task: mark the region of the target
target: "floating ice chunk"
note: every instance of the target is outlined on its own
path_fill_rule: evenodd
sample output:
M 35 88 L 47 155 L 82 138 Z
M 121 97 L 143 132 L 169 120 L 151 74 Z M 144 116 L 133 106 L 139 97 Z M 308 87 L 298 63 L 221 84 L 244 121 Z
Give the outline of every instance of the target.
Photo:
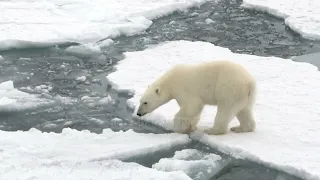
M 101 105 L 106 105 L 114 102 L 114 101 L 110 95 L 108 95 L 108 96 L 103 98 L 98 101 L 98 104 Z
M 111 121 L 116 122 L 122 122 L 123 120 L 119 118 L 116 117 L 116 118 L 111 119 Z
M 4 60 L 3 56 L 0 55 L 0 61 L 3 61 Z
M 23 61 L 27 61 L 31 60 L 31 58 L 25 57 L 20 57 L 19 60 Z
M 20 131 L 14 132 L 0 131 L 0 135 L 1 139 L 0 144 L 0 179 L 18 179 L 22 177 L 26 179 L 33 179 L 37 180 L 48 179 L 48 173 L 55 176 L 50 176 L 49 179 L 68 179 L 72 180 L 89 179 L 93 177 L 98 180 L 113 179 L 118 179 L 149 180 L 154 179 L 167 180 L 191 180 L 187 175 L 182 172 L 165 172 L 150 168 L 145 167 L 135 163 L 129 163 L 121 162 L 120 160 L 144 153 L 151 152 L 155 150 L 168 149 L 174 146 L 188 143 L 189 139 L 187 135 L 171 134 L 142 134 L 131 131 L 121 132 L 114 132 L 109 129 L 104 130 L 101 134 L 91 133 L 88 131 L 79 131 L 71 129 L 63 129 L 62 133 L 44 133 L 33 128 L 28 131 Z
M 59 125 L 57 125 L 52 123 L 46 123 L 43 127 L 48 129 L 55 128 Z
M 78 81 L 82 81 L 82 82 L 86 81 L 86 76 L 79 76 L 81 77 L 77 77 L 76 80 Z
M 35 108 L 41 106 L 48 105 L 54 103 L 54 100 L 41 98 L 39 96 L 31 94 L 26 93 L 14 88 L 13 81 L 5 81 L 7 82 L 0 83 L 0 112 L 20 111 L 23 110 Z
M 104 97 L 100 98 L 102 97 L 89 96 L 85 96 L 81 97 L 81 100 L 86 103 L 90 106 L 101 105 L 99 106 L 104 105 L 111 104 L 115 103 L 115 100 L 109 95 L 105 96 L 107 97 Z
M 49 93 L 52 89 L 52 86 L 44 85 L 40 85 L 38 86 L 37 86 L 33 89 L 37 92 Z
M 0 19 L 3 23 L 0 27 L 0 49 L 20 48 L 49 46 L 71 42 L 75 42 L 83 44 L 90 42 L 94 42 L 104 38 L 113 38 L 122 35 L 134 35 L 147 29 L 152 24 L 152 20 L 158 17 L 164 16 L 177 10 L 183 10 L 189 7 L 199 5 L 207 0 L 163 0 L 153 1 L 137 0 L 133 1 L 123 0 L 110 0 L 106 1 L 96 0 L 89 1 L 85 0 L 81 0 L 76 3 L 72 0 L 65 0 L 63 1 L 0 1 L 0 10 L 1 14 Z
M 263 11 L 278 17 L 284 18 L 285 24 L 289 26 L 293 30 L 300 34 L 304 37 L 310 39 L 320 39 L 320 4 L 318 0 L 260 0 L 243 0 L 243 4 L 241 6 L 246 8 Z
M 106 39 L 106 40 L 98 42 L 98 45 L 101 47 L 105 47 L 109 46 L 115 42 L 111 39 Z
M 174 156 L 171 158 L 162 158 L 159 162 L 154 164 L 152 167 L 158 170 L 169 172 L 172 171 L 182 171 L 186 174 L 193 179 L 210 179 L 230 162 L 230 159 L 223 159 L 218 155 L 210 153 L 204 153 L 195 149 L 185 149 L 181 151 L 176 151 Z
M 139 180 L 193 180 L 185 174 L 181 172 L 165 172 L 145 167 L 136 163 L 128 162 L 124 162 L 117 160 L 109 160 L 98 162 L 92 162 L 70 161 L 62 162 L 48 159 L 48 160 L 42 162 L 38 160 L 27 166 L 23 166 L 18 168 L 12 167 L 6 167 L 7 171 L 5 174 L 0 175 L 0 179 L 18 179 L 24 176 L 26 179 L 41 180 L 46 179 L 53 180 L 57 179 L 80 180 L 87 180 L 92 179 L 93 176 L 95 180 Z M 1 156 L 0 161 L 2 161 Z
M 63 126 L 66 127 L 70 126 L 71 125 L 75 123 L 71 121 L 68 121 L 64 123 Z
M 88 44 L 84 44 L 75 46 L 71 46 L 65 49 L 66 52 L 77 55 L 90 56 L 94 53 L 101 53 L 101 50 L 99 45 L 95 43 L 86 43 Z
M 212 19 L 208 18 L 205 20 L 206 25 L 207 24 L 215 23 L 214 22 Z
M 105 129 L 101 134 L 91 133 L 87 130 L 83 131 L 79 131 L 67 128 L 60 133 L 45 133 L 33 128 L 28 131 L 21 131 L 13 132 L 0 130 L 0 135 L 1 139 L 0 144 L 0 179 L 17 179 L 21 178 L 41 180 L 46 179 L 68 179 L 72 180 L 89 179 L 93 177 L 98 180 L 113 179 L 129 179 L 144 180 L 159 179 L 164 180 L 168 179 L 172 180 L 181 179 L 191 180 L 188 176 L 181 172 L 166 172 L 144 167 L 134 163 L 123 163 L 118 160 L 123 160 L 145 153 L 152 153 L 155 151 L 168 150 L 175 147 L 187 144 L 190 140 L 187 135 L 175 134 L 149 134 L 137 133 L 131 130 L 124 132 L 115 132 L 109 129 Z
M 97 118 L 89 118 L 89 120 L 98 124 L 102 124 L 105 122 Z

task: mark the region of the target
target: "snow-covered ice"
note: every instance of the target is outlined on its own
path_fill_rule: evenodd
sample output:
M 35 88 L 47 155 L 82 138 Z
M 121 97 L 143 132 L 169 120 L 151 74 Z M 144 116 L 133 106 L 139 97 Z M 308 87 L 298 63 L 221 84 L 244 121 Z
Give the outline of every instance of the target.
M 158 163 L 153 164 L 152 168 L 159 170 L 168 172 L 175 171 L 182 171 L 190 177 L 195 180 L 200 179 L 209 179 L 212 177 L 228 164 L 230 160 L 228 159 L 222 159 L 221 156 L 211 153 L 207 153 L 201 152 L 195 149 L 185 149 L 180 151 L 176 151 L 173 157 L 169 158 L 164 158 L 160 159 Z
M 78 131 L 67 128 L 61 133 L 43 133 L 38 130 L 34 129 L 27 131 L 8 132 L 4 131 L 0 131 L 0 180 L 23 179 L 68 179 L 72 180 L 89 179 L 119 179 L 165 179 L 191 179 L 182 172 L 164 172 L 149 168 L 144 167 L 134 163 L 124 163 L 118 160 L 125 159 L 146 152 L 151 153 L 155 151 L 169 149 L 176 145 L 188 144 L 190 140 L 187 135 L 173 134 L 144 134 L 136 133 L 130 130 L 125 132 L 114 132 L 109 129 L 105 129 L 102 134 L 91 133 L 88 131 Z
M 0 1 L 0 49 L 18 48 L 34 46 L 37 47 L 64 43 L 67 42 L 77 42 L 82 44 L 94 42 L 106 38 L 113 38 L 120 35 L 133 35 L 141 32 L 145 30 L 152 24 L 152 20 L 168 14 L 177 10 L 182 10 L 200 4 L 208 0 L 159 0 L 155 1 L 145 0 L 87 0 L 32 0 L 30 1 L 19 0 L 15 1 Z
M 289 26 L 293 30 L 300 34 L 304 37 L 310 39 L 320 39 L 320 5 L 319 0 L 243 0 L 243 4 L 241 6 L 245 8 L 253 9 L 263 11 L 273 15 L 285 19 L 285 24 Z
M 13 81 L 8 81 L 0 83 L 0 95 L 1 93 L 0 100 L 0 112 L 5 112 L 18 111 L 35 108 L 41 106 L 48 105 L 54 103 L 54 100 L 46 98 L 40 97 L 37 95 L 29 94 L 25 92 L 19 90 L 14 87 Z
M 135 95 L 127 102 L 129 106 L 135 108 L 134 116 L 139 103 L 139 99 L 146 88 L 151 83 L 169 68 L 178 63 L 186 63 L 190 64 L 219 59 L 227 59 L 235 61 L 243 65 L 256 77 L 258 85 L 258 93 L 255 113 L 257 124 L 257 132 L 236 134 L 229 131 L 227 135 L 215 136 L 209 136 L 199 131 L 195 132 L 191 137 L 215 147 L 227 153 L 260 161 L 307 179 L 313 177 L 320 180 L 320 143 L 319 139 L 320 133 L 320 98 L 319 94 L 320 88 L 320 73 L 316 67 L 307 63 L 301 63 L 275 57 L 261 57 L 252 55 L 238 54 L 233 53 L 228 49 L 204 42 L 172 41 L 153 46 L 143 51 L 125 53 L 125 59 L 116 64 L 116 71 L 108 75 L 107 79 L 112 82 L 115 89 L 122 90 L 131 90 Z M 143 120 L 148 121 L 168 129 L 172 129 L 172 120 L 179 107 L 175 101 L 171 101 L 156 110 L 152 113 L 141 118 Z M 212 127 L 216 110 L 215 106 L 206 106 L 198 126 L 200 130 Z M 230 126 L 239 125 L 235 117 Z

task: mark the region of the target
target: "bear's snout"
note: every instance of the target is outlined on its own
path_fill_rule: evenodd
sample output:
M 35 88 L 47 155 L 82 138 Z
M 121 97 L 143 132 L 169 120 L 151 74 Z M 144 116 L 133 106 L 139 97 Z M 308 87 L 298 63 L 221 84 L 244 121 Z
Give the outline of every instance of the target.
M 141 116 L 140 117 L 146 114 L 145 112 L 144 114 L 144 112 L 141 107 L 141 105 L 138 109 L 137 114 L 137 116 Z

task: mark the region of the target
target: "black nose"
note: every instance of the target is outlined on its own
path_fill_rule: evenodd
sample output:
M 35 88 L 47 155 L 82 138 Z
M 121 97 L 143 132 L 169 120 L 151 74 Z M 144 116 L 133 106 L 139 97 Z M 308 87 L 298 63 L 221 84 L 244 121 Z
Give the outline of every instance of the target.
M 141 116 L 141 113 L 137 113 L 138 116 Z

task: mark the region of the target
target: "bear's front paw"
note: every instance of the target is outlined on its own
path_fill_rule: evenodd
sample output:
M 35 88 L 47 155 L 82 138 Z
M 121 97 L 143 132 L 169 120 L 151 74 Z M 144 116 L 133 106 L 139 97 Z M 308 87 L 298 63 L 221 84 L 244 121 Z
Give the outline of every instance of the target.
M 177 133 L 184 134 L 189 134 L 193 131 L 191 127 L 185 129 L 181 128 L 176 128 L 173 130 Z
M 186 134 L 192 133 L 191 132 L 191 131 L 187 129 L 185 130 L 175 130 L 175 133 Z
M 212 128 L 210 129 L 205 130 L 203 131 L 209 135 L 220 135 L 225 134 L 228 132 L 222 129 L 214 128 Z
M 240 126 L 236 126 L 231 128 L 230 129 L 230 130 L 236 133 L 250 132 L 255 131 L 251 128 L 248 128 Z

